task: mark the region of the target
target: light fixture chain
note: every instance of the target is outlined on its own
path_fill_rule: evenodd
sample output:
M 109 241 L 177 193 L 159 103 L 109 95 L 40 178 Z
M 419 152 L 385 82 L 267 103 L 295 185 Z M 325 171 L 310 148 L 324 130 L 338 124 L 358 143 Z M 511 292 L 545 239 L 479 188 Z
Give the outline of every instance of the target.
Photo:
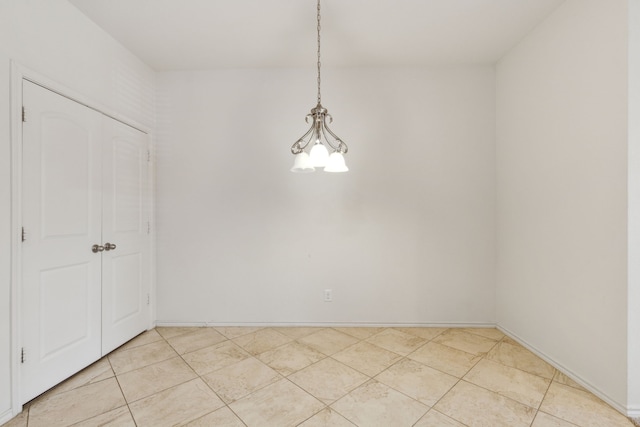
M 320 42 L 321 44 L 320 33 L 321 29 L 320 18 L 321 20 L 320 11 L 321 7 L 320 4 L 320 0 L 318 0 L 317 5 L 317 78 L 318 90 L 317 97 L 318 105 L 322 104 L 321 103 L 321 92 L 320 88 L 321 84 L 321 47 Z

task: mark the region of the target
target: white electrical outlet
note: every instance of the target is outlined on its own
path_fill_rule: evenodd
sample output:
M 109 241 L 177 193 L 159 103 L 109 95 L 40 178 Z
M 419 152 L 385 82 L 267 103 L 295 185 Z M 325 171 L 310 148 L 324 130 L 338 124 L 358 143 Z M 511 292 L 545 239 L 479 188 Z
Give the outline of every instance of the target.
M 327 302 L 332 302 L 332 289 L 325 289 L 324 292 L 324 301 Z

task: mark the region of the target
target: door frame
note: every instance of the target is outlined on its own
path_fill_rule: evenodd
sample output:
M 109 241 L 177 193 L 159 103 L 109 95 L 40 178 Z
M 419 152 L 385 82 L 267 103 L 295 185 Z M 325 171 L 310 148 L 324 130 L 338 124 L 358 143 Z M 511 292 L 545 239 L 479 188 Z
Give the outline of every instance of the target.
M 149 135 L 150 139 L 150 159 L 148 173 L 150 188 L 150 210 L 151 232 L 149 237 L 150 263 L 150 306 L 148 324 L 149 330 L 155 326 L 156 277 L 155 272 L 156 257 L 155 244 L 156 239 L 155 226 L 155 192 L 156 188 L 155 171 L 155 139 L 150 127 L 124 116 L 108 107 L 11 60 L 10 109 L 11 192 L 10 209 L 11 213 L 10 308 L 10 316 L 11 404 L 13 417 L 22 411 L 20 387 L 21 383 L 20 358 L 22 345 L 21 332 L 21 297 L 22 279 L 21 275 L 22 255 L 21 243 L 22 239 L 22 148 L 22 81 L 26 80 L 31 82 Z

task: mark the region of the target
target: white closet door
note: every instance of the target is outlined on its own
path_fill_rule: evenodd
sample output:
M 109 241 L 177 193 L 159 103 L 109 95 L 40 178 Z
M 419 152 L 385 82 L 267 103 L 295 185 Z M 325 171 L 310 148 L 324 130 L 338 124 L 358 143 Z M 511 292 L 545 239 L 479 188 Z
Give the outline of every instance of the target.
M 103 152 L 103 240 L 105 247 L 103 254 L 103 317 L 102 328 L 103 334 L 102 353 L 105 354 L 147 329 L 150 323 L 149 299 L 150 285 L 150 253 L 148 227 L 150 195 L 148 173 L 148 155 L 149 143 L 147 135 L 109 118 L 105 117 L 105 140 Z M 115 245 L 115 249 L 107 250 L 107 244 Z
M 26 121 L 23 125 L 22 211 L 25 234 L 22 250 L 21 335 L 24 357 L 21 373 L 21 402 L 26 402 L 99 358 L 101 354 L 101 253 L 92 253 L 92 245 L 101 243 L 101 162 L 102 116 L 98 113 L 30 82 L 23 81 L 23 98 L 26 111 Z

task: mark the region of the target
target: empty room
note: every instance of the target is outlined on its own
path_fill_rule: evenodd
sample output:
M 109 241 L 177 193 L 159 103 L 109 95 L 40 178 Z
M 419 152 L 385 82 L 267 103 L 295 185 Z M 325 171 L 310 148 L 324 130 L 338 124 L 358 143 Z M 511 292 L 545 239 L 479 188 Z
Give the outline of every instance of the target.
M 0 424 L 4 427 L 109 426 L 608 427 L 640 425 L 640 0 L 0 0 Z

